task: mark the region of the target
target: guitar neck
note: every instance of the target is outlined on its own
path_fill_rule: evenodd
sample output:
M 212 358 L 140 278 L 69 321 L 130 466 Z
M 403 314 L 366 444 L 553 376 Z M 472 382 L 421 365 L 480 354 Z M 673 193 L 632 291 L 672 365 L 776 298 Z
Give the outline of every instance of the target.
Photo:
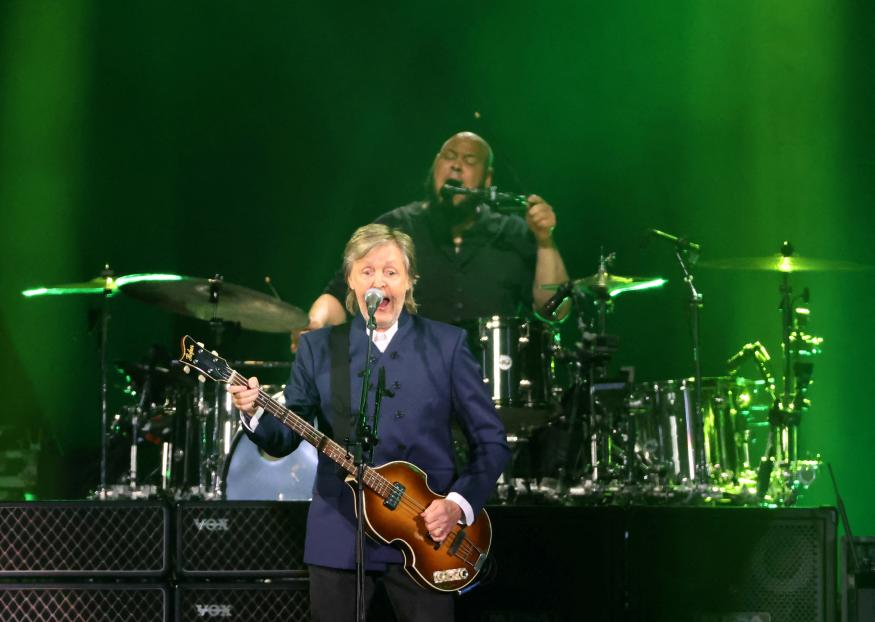
M 348 473 L 354 476 L 357 469 L 352 455 L 341 445 L 317 429 L 291 410 L 268 395 L 263 389 L 259 389 L 256 404 L 277 419 L 307 442 L 340 466 Z M 369 466 L 365 468 L 364 479 L 364 484 L 385 499 L 388 495 L 391 488 L 391 483 Z M 232 369 L 228 382 L 235 385 L 248 386 L 246 378 Z

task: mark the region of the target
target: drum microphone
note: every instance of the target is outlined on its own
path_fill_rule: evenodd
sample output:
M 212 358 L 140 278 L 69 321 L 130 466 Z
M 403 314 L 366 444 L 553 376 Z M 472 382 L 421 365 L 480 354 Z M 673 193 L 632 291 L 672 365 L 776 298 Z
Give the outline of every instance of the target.
M 575 284 L 570 280 L 559 286 L 559 287 L 554 294 L 544 305 L 541 311 L 541 316 L 548 317 L 554 314 L 557 309 L 572 292 Z
M 735 354 L 728 359 L 726 363 L 730 373 L 735 373 L 747 358 L 753 358 L 761 372 L 763 371 L 765 364 L 770 361 L 770 356 L 766 349 L 760 341 L 746 344 Z
M 725 362 L 730 374 L 734 374 L 746 360 L 754 355 L 756 347 L 754 343 L 747 343 L 740 350 Z
M 525 196 L 504 192 L 500 192 L 496 186 L 491 186 L 487 188 L 468 188 L 463 186 L 458 179 L 450 179 L 440 188 L 440 196 L 446 200 L 450 200 L 453 196 L 460 195 L 473 198 L 486 203 L 502 213 L 525 213 L 528 209 L 528 202 Z
M 366 292 L 364 298 L 368 314 L 370 318 L 373 318 L 377 308 L 384 298 L 383 292 L 378 288 L 369 288 Z
M 648 234 L 673 243 L 678 249 L 692 252 L 697 254 L 701 252 L 701 246 L 697 243 L 692 242 L 683 238 L 652 228 L 647 230 Z

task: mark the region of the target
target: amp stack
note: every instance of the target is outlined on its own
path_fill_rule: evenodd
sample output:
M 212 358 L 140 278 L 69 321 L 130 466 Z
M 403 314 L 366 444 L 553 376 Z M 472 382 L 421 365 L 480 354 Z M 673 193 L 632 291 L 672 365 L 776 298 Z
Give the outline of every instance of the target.
M 159 501 L 74 501 L 10 503 L 0 503 L 0 620 L 20 622 L 153 622 L 223 620 L 251 622 L 275 619 L 290 622 L 309 619 L 308 579 L 302 556 L 308 502 L 242 502 L 231 501 L 185 502 L 172 506 Z
M 100 502 L 55 502 L 3 503 L 0 507 L 0 618 L 17 622 L 59 622 L 90 620 L 106 622 L 146 622 L 170 620 L 171 592 L 166 581 L 170 567 L 168 538 L 170 534 L 169 510 L 165 504 L 158 502 Z
M 174 608 L 177 622 L 197 622 L 209 619 L 261 622 L 265 620 L 279 620 L 289 622 L 309 620 L 309 602 L 307 572 L 303 560 L 303 548 L 308 502 L 273 502 L 211 501 L 179 503 L 175 508 L 175 568 L 176 584 Z

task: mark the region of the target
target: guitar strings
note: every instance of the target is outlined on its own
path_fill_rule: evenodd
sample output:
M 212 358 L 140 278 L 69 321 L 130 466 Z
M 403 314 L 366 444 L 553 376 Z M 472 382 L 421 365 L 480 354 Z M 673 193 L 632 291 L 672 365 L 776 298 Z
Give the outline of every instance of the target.
M 318 448 L 327 435 L 320 432 L 312 433 L 315 429 L 298 415 L 259 389 L 256 404 L 284 422 L 306 441 Z M 365 478 L 371 477 L 370 487 L 384 499 L 395 488 L 386 478 L 369 465 L 365 470 Z M 324 448 L 320 450 L 349 471 L 353 468 L 349 453 L 333 439 L 328 438 L 329 447 L 337 455 L 333 455 Z M 473 562 L 468 559 L 471 553 L 478 557 L 484 553 L 469 540 L 464 539 L 453 555 L 464 562 L 473 566 Z M 403 492 L 399 499 L 399 506 L 411 513 L 412 518 L 419 516 L 426 508 Z M 248 386 L 248 380 L 235 370 L 231 369 L 229 381 L 239 386 Z M 463 530 L 453 527 L 447 535 L 455 540 Z M 288 418 L 287 413 L 293 416 Z

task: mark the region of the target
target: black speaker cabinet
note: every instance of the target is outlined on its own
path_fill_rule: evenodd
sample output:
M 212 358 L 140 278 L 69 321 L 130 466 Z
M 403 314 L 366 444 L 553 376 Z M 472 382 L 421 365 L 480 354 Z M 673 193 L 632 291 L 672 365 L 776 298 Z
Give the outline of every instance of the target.
M 843 568 L 842 579 L 842 622 L 866 622 L 875 620 L 875 537 L 854 537 L 857 567 L 854 566 L 854 559 L 849 548 L 849 540 L 847 536 L 842 536 L 842 544 L 841 567 Z
M 495 506 L 488 508 L 493 528 L 491 562 L 482 573 L 478 585 L 457 599 L 457 622 L 564 622 L 568 620 L 604 621 L 615 620 L 623 608 L 623 540 L 625 513 L 620 507 Z
M 303 563 L 303 552 L 308 502 L 275 502 L 212 501 L 180 503 L 176 508 L 177 566 L 178 577 L 306 577 L 306 568 Z
M 167 587 L 159 585 L 137 584 L 34 584 L 0 584 L 0 619 L 5 621 L 26 622 L 169 622 L 170 605 Z
M 75 501 L 71 502 L 29 502 L 0 504 L 0 578 L 19 577 L 79 577 L 155 577 L 163 575 L 169 568 L 168 556 L 169 512 L 165 504 L 141 501 Z
M 197 583 L 181 584 L 177 586 L 175 598 L 175 622 L 197 622 L 213 619 L 235 622 L 257 622 L 272 621 L 293 622 L 309 620 L 309 597 L 307 580 L 292 580 L 272 583 L 239 583 L 231 584 Z
M 835 591 L 836 514 L 832 508 L 805 509 L 709 508 L 648 508 L 629 511 L 627 588 L 631 620 L 651 621 L 658 620 L 709 622 L 760 620 L 764 622 L 830 622 L 834 621 Z

